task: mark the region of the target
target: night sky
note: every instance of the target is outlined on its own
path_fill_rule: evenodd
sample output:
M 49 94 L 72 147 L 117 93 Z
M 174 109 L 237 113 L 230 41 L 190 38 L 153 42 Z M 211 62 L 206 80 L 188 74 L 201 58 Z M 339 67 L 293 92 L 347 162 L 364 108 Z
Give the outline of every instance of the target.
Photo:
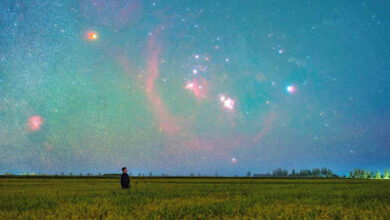
M 40 172 L 45 173 L 120 173 L 123 165 L 132 173 L 183 175 L 196 174 L 245 175 L 248 170 L 254 173 L 265 173 L 279 167 L 291 170 L 326 166 L 341 175 L 354 168 L 382 170 L 390 167 L 390 55 L 390 1 L 188 1 L 180 0 L 146 1 L 137 0 L 11 1 L 0 1 L 0 173 Z

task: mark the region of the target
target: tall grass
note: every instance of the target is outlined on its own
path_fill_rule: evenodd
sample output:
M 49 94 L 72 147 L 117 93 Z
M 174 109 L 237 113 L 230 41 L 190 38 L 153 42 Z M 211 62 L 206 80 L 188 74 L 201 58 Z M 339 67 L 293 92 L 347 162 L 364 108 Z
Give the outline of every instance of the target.
M 231 219 L 378 219 L 390 219 L 390 181 L 382 180 L 330 179 L 241 179 L 237 178 L 225 179 L 173 179 L 155 178 L 131 179 L 131 190 L 122 190 L 118 179 L 38 179 L 25 179 L 1 178 L 0 183 L 0 219 L 67 219 L 74 218 L 83 219 L 87 218 L 100 219 L 199 219 L 208 218 Z

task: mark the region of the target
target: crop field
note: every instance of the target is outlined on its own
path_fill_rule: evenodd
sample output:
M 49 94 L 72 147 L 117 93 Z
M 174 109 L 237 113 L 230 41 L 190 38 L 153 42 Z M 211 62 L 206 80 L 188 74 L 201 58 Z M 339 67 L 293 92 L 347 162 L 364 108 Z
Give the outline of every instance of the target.
M 121 190 L 119 179 L 111 178 L 0 178 L 0 219 L 139 219 L 308 219 L 390 219 L 390 180 L 329 179 L 266 179 L 244 178 L 131 178 L 131 190 Z

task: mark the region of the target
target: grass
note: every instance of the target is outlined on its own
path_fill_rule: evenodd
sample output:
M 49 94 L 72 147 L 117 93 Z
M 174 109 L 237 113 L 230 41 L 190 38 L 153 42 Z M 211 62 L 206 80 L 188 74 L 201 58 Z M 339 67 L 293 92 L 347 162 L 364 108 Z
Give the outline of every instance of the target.
M 259 179 L 237 178 L 131 178 L 131 190 L 121 190 L 118 179 L 102 178 L 65 178 L 61 179 L 43 178 L 0 178 L 0 219 L 139 219 L 202 219 L 206 218 L 215 219 L 390 219 L 390 181 L 384 180 L 332 179 Z

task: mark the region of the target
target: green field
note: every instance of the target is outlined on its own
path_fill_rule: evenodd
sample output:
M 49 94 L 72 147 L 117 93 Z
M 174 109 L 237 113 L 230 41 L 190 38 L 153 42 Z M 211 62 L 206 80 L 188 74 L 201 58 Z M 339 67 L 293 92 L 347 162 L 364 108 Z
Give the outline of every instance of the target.
M 386 180 L 328 179 L 259 179 L 237 178 L 131 178 L 131 190 L 121 190 L 118 179 L 100 178 L 65 178 L 61 179 L 45 178 L 0 178 L 0 219 L 67 219 L 71 218 L 82 219 L 89 218 L 102 219 L 201 219 L 205 218 L 232 219 L 378 219 L 390 219 L 390 181 Z

